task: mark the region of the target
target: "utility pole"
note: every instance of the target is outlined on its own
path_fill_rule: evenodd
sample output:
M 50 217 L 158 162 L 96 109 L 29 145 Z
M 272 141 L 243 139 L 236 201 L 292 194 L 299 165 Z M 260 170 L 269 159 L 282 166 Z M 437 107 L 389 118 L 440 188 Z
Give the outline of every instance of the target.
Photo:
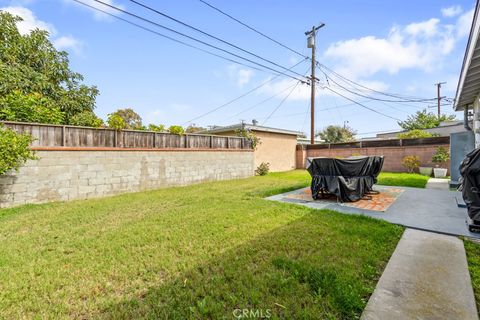
M 315 84 L 316 80 L 315 74 L 316 64 L 315 57 L 316 43 L 315 39 L 317 30 L 325 26 L 326 25 L 323 23 L 316 27 L 314 25 L 311 30 L 304 33 L 308 36 L 307 43 L 307 47 L 312 49 L 311 66 L 311 75 L 310 79 L 311 93 L 311 136 L 310 143 L 313 145 L 315 142 L 315 129 L 314 125 L 315 117 Z
M 442 84 L 446 84 L 446 82 L 440 82 L 435 84 L 437 87 L 437 108 L 438 118 L 442 117 L 441 116 L 441 100 L 442 98 L 440 94 L 441 86 Z

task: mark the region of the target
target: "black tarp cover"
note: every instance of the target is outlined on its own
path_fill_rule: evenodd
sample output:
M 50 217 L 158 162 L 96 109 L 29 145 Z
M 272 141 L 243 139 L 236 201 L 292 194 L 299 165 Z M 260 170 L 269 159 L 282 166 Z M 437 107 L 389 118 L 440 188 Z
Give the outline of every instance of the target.
M 460 188 L 464 201 L 467 206 L 468 214 L 475 224 L 480 224 L 480 148 L 478 148 L 466 155 L 460 166 L 461 182 Z
M 372 187 L 376 183 L 376 179 L 382 168 L 384 159 L 383 156 L 364 156 L 360 157 L 353 157 L 344 159 L 330 158 L 307 158 L 307 169 L 312 177 L 311 189 L 313 199 L 319 199 L 324 194 L 334 194 L 340 202 L 350 202 L 357 201 L 364 197 L 366 193 L 372 191 Z

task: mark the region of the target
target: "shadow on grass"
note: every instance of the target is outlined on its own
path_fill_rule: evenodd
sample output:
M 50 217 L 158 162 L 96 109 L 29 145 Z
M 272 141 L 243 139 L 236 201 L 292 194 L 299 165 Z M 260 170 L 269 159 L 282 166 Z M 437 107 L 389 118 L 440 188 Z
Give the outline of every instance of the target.
M 142 294 L 104 307 L 100 314 L 102 318 L 128 319 L 137 318 L 174 319 L 204 319 L 233 318 L 241 312 L 234 309 L 247 309 L 256 316 L 271 314 L 272 318 L 303 319 L 319 318 L 351 319 L 359 316 L 375 286 L 377 280 L 396 245 L 403 229 L 391 224 L 361 216 L 347 216 L 329 211 L 311 210 L 293 222 L 232 250 L 211 257 L 208 263 L 194 266 L 167 282 L 154 285 Z

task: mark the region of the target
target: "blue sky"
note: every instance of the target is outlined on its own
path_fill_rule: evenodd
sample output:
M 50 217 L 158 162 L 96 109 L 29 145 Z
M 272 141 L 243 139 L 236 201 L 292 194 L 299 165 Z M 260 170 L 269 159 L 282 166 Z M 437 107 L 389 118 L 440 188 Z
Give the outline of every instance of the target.
M 326 27 L 320 30 L 317 37 L 317 57 L 319 62 L 347 77 L 374 89 L 423 98 L 432 98 L 436 96 L 435 82 L 447 81 L 442 90 L 442 95 L 454 97 L 473 12 L 474 1 L 457 0 L 405 1 L 295 1 L 253 0 L 233 1 L 209 0 L 210 3 L 303 54 L 310 55 L 304 32 L 321 21 L 326 23 Z M 72 69 L 83 74 L 87 84 L 94 84 L 100 89 L 96 113 L 103 118 L 116 109 L 130 107 L 137 111 L 146 123 L 187 125 L 188 121 L 248 91 L 273 77 L 272 73 L 254 70 L 211 56 L 144 31 L 81 6 L 70 0 L 35 0 L 13 1 L 0 0 L 0 8 L 22 16 L 26 20 L 20 27 L 24 33 L 35 27 L 49 30 L 53 41 L 58 48 L 69 52 Z M 309 132 L 309 86 L 298 85 L 285 102 L 267 119 L 289 92 L 296 80 L 279 76 L 260 89 L 224 108 L 193 121 L 197 125 L 226 125 L 256 119 L 264 125 Z M 301 61 L 300 57 L 212 10 L 197 0 L 167 1 L 140 0 L 146 4 L 286 67 Z M 351 102 L 333 94 L 323 87 L 334 84 L 319 73 L 320 84 L 317 96 L 316 127 L 320 129 L 331 124 L 343 125 L 345 121 L 360 134 L 399 128 L 395 120 L 355 105 L 347 105 Z M 373 101 L 341 91 L 345 95 L 393 118 L 401 119 L 429 104 L 415 103 L 404 104 Z M 217 45 L 222 45 L 146 10 L 126 0 L 108 0 L 113 4 L 173 28 Z M 294 70 L 302 74 L 310 71 L 307 61 L 300 63 Z M 444 113 L 452 113 L 452 106 L 444 106 Z M 263 104 L 254 105 L 276 94 L 277 95 Z M 93 0 L 81 0 L 88 3 Z

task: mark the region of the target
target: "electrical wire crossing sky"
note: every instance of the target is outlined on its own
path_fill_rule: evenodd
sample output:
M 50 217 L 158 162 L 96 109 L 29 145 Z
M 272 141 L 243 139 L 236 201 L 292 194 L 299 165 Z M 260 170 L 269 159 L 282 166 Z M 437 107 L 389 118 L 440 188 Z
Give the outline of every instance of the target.
M 345 123 L 366 136 L 375 132 L 399 129 L 398 123 L 419 110 L 437 111 L 428 107 L 436 104 L 436 83 L 445 82 L 442 86 L 442 113 L 453 114 L 451 103 L 454 96 L 473 14 L 474 1 L 451 1 L 438 0 L 391 2 L 368 0 L 346 6 L 342 3 L 318 1 L 276 2 L 247 0 L 239 2 L 212 0 L 197 0 L 160 2 L 151 0 L 84 0 L 20 1 L 0 0 L 0 8 L 25 18 L 19 27 L 24 33 L 37 27 L 48 31 L 56 49 L 68 51 L 72 69 L 84 75 L 86 84 L 95 84 L 100 91 L 95 112 L 102 118 L 119 108 L 132 108 L 141 115 L 145 124 L 185 125 L 229 125 L 255 119 L 264 125 L 307 132 L 310 100 L 310 69 L 305 72 L 311 62 L 305 31 L 322 21 L 326 24 L 316 34 L 316 100 L 315 125 L 319 130 L 329 125 L 341 125 Z

